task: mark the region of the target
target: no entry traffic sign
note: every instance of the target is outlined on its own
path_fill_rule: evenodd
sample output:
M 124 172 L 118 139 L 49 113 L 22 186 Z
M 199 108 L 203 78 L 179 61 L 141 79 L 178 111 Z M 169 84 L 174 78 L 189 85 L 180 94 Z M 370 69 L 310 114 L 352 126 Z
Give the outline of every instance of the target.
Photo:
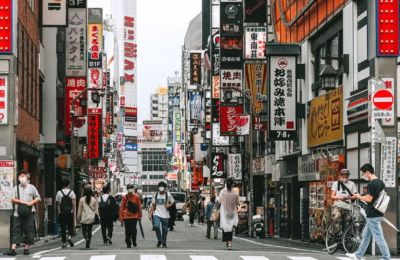
M 390 90 L 386 89 L 383 89 L 379 90 L 373 95 L 372 102 L 375 108 L 379 110 L 386 110 L 390 109 L 393 105 L 394 101 L 394 99 L 393 95 Z

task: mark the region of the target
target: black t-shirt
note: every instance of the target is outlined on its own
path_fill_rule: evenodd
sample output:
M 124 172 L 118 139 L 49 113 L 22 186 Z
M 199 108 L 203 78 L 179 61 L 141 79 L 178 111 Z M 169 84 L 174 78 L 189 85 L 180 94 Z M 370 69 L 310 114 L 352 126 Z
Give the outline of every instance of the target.
M 368 190 L 367 194 L 371 195 L 373 198 L 373 200 L 369 203 L 367 203 L 366 213 L 367 217 L 367 218 L 382 217 L 384 214 L 375 209 L 373 204 L 378 197 L 381 191 L 385 188 L 385 184 L 380 180 L 379 179 L 375 179 L 371 181 L 370 181 L 367 186 Z

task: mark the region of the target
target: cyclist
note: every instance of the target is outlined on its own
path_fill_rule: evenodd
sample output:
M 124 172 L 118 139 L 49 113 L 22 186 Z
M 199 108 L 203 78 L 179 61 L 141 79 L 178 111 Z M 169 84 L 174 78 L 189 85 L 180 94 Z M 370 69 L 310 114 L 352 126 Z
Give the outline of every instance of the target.
M 339 180 L 335 182 L 332 186 L 332 190 L 331 197 L 334 201 L 334 205 L 332 210 L 331 217 L 334 224 L 334 231 L 336 234 L 342 230 L 344 226 L 350 223 L 352 217 L 350 213 L 351 207 L 350 203 L 352 195 L 358 192 L 355 183 L 349 180 L 350 173 L 348 169 L 342 169 L 339 174 Z

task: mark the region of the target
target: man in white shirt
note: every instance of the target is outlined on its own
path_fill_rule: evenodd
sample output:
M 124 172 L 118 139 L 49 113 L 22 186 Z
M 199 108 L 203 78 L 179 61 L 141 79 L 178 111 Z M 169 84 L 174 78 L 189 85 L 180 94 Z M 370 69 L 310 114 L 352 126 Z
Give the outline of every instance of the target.
M 74 233 L 74 225 L 76 205 L 76 196 L 73 190 L 69 189 L 70 182 L 67 178 L 62 181 L 62 189 L 57 192 L 56 197 L 57 213 L 58 211 L 60 224 L 62 240 L 62 248 L 67 248 L 67 240 L 71 247 L 74 247 L 74 243 L 72 242 L 71 238 Z M 67 238 L 67 229 L 68 231 L 68 241 Z
M 164 248 L 168 247 L 166 243 L 168 230 L 169 218 L 170 218 L 169 209 L 174 203 L 174 199 L 172 195 L 166 191 L 167 185 L 165 182 L 160 182 L 158 185 L 159 192 L 153 197 L 150 212 L 150 218 L 153 219 L 153 223 L 156 233 L 158 241 L 157 247 L 163 246 Z
M 331 197 L 334 201 L 334 204 L 331 215 L 332 219 L 335 224 L 335 233 L 339 232 L 343 229 L 343 225 L 347 225 L 351 220 L 350 210 L 352 209 L 350 204 L 352 195 L 357 193 L 357 188 L 354 182 L 350 181 L 349 178 L 350 173 L 348 169 L 342 169 L 339 174 L 339 180 L 332 185 L 332 189 Z

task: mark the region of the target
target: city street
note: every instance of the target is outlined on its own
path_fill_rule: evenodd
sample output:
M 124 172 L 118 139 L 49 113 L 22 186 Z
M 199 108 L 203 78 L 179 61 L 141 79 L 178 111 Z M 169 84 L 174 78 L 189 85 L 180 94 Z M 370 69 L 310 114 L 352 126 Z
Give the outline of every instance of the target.
M 15 258 L 6 257 L 1 259 L 13 260 L 18 259 L 62 260 L 122 260 L 126 259 L 157 260 L 182 260 L 186 259 L 199 260 L 246 260 L 289 259 L 293 260 L 338 259 L 342 260 L 349 259 L 340 252 L 332 256 L 322 251 L 322 245 L 318 245 L 291 241 L 279 239 L 264 239 L 234 238 L 233 247 L 233 251 L 227 251 L 223 243 L 220 239 L 216 240 L 212 239 L 210 240 L 205 237 L 205 230 L 206 226 L 197 224 L 194 227 L 186 226 L 183 221 L 177 221 L 175 231 L 168 233 L 168 249 L 156 248 L 156 241 L 155 234 L 151 229 L 150 221 L 146 218 L 142 220 L 145 233 L 145 240 L 143 240 L 138 231 L 138 248 L 127 249 L 125 245 L 123 229 L 117 222 L 115 228 L 113 240 L 113 245 L 103 245 L 102 242 L 100 227 L 93 228 L 95 233 L 92 243 L 92 248 L 89 250 L 84 249 L 84 243 L 81 239 L 81 234 L 74 238 L 75 241 L 79 240 L 74 248 L 61 249 L 59 240 L 33 248 L 30 257 L 21 256 L 22 251 L 18 251 L 19 255 Z M 221 238 L 221 232 L 218 237 Z M 367 259 L 376 259 L 370 257 Z

